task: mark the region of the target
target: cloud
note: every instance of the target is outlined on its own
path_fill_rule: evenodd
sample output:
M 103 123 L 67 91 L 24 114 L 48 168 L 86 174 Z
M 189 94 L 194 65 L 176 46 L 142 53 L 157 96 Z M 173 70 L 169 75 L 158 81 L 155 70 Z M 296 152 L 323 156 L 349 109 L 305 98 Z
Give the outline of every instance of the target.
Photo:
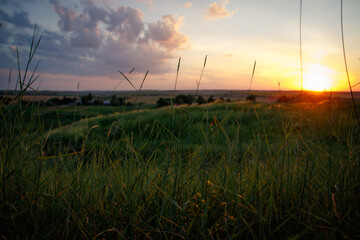
M 208 13 L 206 17 L 208 19 L 220 19 L 224 18 L 229 17 L 235 13 L 235 11 L 231 11 L 227 10 L 225 6 L 228 4 L 228 0 L 225 0 L 225 1 L 220 4 L 219 4 L 216 2 L 214 2 L 210 4 L 208 9 Z
M 123 39 L 130 43 L 132 43 L 138 39 L 142 30 L 143 32 L 144 24 L 142 19 L 144 14 L 139 10 L 128 7 L 124 7 L 120 6 L 115 11 L 111 10 L 108 15 L 108 17 L 105 23 L 108 24 L 107 30 L 118 35 Z
M 185 8 L 189 8 L 194 4 L 191 2 L 185 2 L 185 5 L 184 3 Z
M 150 40 L 153 42 L 157 43 L 164 48 L 169 52 L 183 47 L 187 44 L 188 40 L 187 36 L 183 35 L 179 32 L 179 29 L 182 24 L 183 18 L 177 16 L 169 15 L 164 15 L 160 21 L 153 23 L 148 24 L 148 29 L 146 32 L 145 39 Z
M 87 1 L 84 5 L 88 5 L 82 14 L 78 14 L 70 9 L 60 5 L 59 1 L 55 0 L 50 0 L 50 4 L 51 3 L 56 13 L 59 15 L 60 19 L 58 22 L 58 25 L 63 32 L 69 32 L 72 46 L 78 47 L 91 48 L 98 48 L 102 41 L 103 36 L 101 31 L 98 25 L 98 21 L 104 19 L 106 14 L 103 10 L 98 8 L 93 5 L 91 1 Z
M 0 20 L 3 21 L 10 23 L 16 26 L 16 27 L 25 28 L 33 28 L 33 26 L 30 22 L 28 13 L 24 11 L 16 11 L 11 15 L 7 13 L 2 10 L 0 10 Z
M 22 0 L 1 0 L 0 3 L 0 4 L 9 5 L 13 6 L 17 8 L 21 8 L 23 3 L 25 2 L 29 2 L 33 3 L 38 2 L 42 3 L 47 0 L 24 0 L 26 1 Z
M 54 0 L 50 0 L 49 2 L 53 7 L 56 13 L 59 15 L 60 19 L 58 22 L 58 24 L 59 28 L 63 31 L 69 31 L 73 30 L 73 24 L 76 17 L 77 19 L 78 14 L 70 9 L 68 8 L 62 7 L 59 2 L 60 1 Z
M 175 58 L 175 51 L 186 49 L 188 45 L 188 37 L 180 32 L 183 18 L 178 16 L 166 15 L 156 22 L 144 22 L 143 17 L 143 12 L 134 8 L 123 6 L 115 8 L 102 7 L 91 0 L 81 0 L 77 9 L 73 4 L 67 6 L 63 1 L 49 0 L 50 5 L 58 17 L 57 23 L 60 31 L 50 31 L 39 26 L 38 31 L 42 33 L 42 39 L 35 58 L 42 58 L 38 71 L 45 74 L 59 74 L 63 76 L 97 76 L 102 77 L 106 76 L 115 79 L 120 78 L 118 71 L 120 70 L 125 72 L 135 67 L 136 71 L 132 76 L 143 74 L 149 68 L 151 74 L 164 73 L 170 71 L 168 62 Z M 10 46 L 19 46 L 20 59 L 26 59 L 28 52 L 29 42 L 32 37 L 32 31 L 24 31 L 4 22 L 0 30 L 0 52 L 3 56 L 0 62 L 0 69 L 16 68 L 16 51 Z M 13 19 L 13 15 L 0 12 L 5 19 Z M 28 18 L 29 13 L 22 14 Z

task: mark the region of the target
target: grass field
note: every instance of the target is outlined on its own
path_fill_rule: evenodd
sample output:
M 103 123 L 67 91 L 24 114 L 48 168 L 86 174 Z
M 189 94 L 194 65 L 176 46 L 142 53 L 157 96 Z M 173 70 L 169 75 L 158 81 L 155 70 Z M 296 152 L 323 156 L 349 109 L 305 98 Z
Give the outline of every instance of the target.
M 287 104 L 269 103 L 220 103 L 157 109 L 144 107 L 136 111 L 132 108 L 99 106 L 51 108 L 31 104 L 27 106 L 18 103 L 1 106 L 1 138 L 0 142 L 1 172 L 1 214 L 0 237 L 10 239 L 80 239 L 280 239 L 340 239 L 360 237 L 360 185 L 359 130 L 353 115 L 353 108 L 349 100 L 316 103 L 300 102 Z

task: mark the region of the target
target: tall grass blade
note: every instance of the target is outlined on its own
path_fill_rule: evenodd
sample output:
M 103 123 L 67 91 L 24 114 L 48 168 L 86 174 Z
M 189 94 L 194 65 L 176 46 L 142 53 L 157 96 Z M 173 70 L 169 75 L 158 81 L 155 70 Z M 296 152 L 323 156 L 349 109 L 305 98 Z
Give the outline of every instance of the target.
M 138 107 L 139 103 L 138 102 L 138 98 L 141 91 L 146 78 L 147 78 L 147 76 L 149 71 L 148 69 L 145 75 L 138 91 L 135 101 L 137 105 L 136 106 L 135 111 Z
M 120 71 L 118 72 L 129 82 L 132 87 L 136 90 L 136 88 L 126 76 L 127 75 L 125 75 Z
M 300 65 L 301 81 L 301 94 L 303 91 L 303 69 L 302 52 L 302 0 L 300 0 L 300 13 L 299 30 L 299 34 L 300 50 Z
M 251 88 L 253 80 L 256 67 L 256 59 L 253 66 L 253 69 L 250 82 L 249 88 L 248 95 L 250 95 Z
M 360 82 L 357 83 L 351 87 L 353 88 L 358 85 L 360 84 Z
M 197 80 L 197 85 L 196 94 L 194 95 L 198 96 L 198 92 L 201 81 L 204 71 L 207 61 L 207 54 L 205 57 L 203 66 L 202 71 L 200 77 L 198 82 Z
M 176 76 L 175 82 L 173 95 L 173 99 L 171 99 L 171 110 L 173 107 L 173 101 L 175 98 L 177 84 L 179 71 L 181 62 L 181 57 L 179 57 Z
M 360 118 L 357 109 L 353 92 L 352 88 L 349 74 L 348 69 L 346 55 L 344 38 L 343 21 L 343 0 L 341 0 L 341 28 L 342 46 L 343 53 L 345 68 L 347 77 L 349 88 L 351 95 L 353 106 L 357 120 L 358 124 L 359 129 L 360 127 Z
M 80 81 L 79 81 L 77 85 L 76 96 L 75 96 L 74 111 L 73 118 L 73 122 L 75 122 L 76 113 L 77 109 L 77 103 L 79 91 Z

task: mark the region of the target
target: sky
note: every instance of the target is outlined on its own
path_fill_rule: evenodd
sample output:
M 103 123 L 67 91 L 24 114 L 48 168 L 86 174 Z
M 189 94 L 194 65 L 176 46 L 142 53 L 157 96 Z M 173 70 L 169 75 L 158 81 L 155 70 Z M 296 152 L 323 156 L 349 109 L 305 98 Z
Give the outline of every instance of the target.
M 35 71 L 40 74 L 32 88 L 43 90 L 127 90 L 134 89 L 119 72 L 123 72 L 138 90 L 146 74 L 143 89 L 170 90 L 174 88 L 178 64 L 181 57 L 177 89 L 196 89 L 204 64 L 205 55 L 207 58 L 199 89 L 220 89 L 245 90 L 249 88 L 255 60 L 256 65 L 251 88 L 259 90 L 301 90 L 300 49 L 300 0 L 123 0 L 0 0 L 0 90 L 14 89 L 17 81 L 17 48 L 19 53 L 20 65 L 23 75 L 35 26 L 35 40 L 41 36 L 41 41 L 29 69 L 30 74 L 40 59 L 39 67 Z M 303 88 L 309 90 L 348 91 L 349 87 L 346 75 L 342 46 L 341 29 L 341 9 L 340 0 L 303 0 L 301 28 L 303 77 Z M 354 85 L 360 81 L 360 26 L 360 0 L 343 0 L 343 21 L 346 56 L 351 83 Z M 352 90 L 360 91 L 360 83 Z M 12 67 L 12 75 L 9 83 L 9 72 Z

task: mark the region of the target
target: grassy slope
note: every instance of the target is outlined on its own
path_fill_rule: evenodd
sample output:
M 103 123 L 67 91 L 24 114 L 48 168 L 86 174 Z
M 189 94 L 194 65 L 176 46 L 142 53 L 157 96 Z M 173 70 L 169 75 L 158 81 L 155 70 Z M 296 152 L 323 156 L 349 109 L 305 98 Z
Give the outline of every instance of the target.
M 104 238 L 118 237 L 133 238 L 158 237 L 174 239 L 183 238 L 285 238 L 294 236 L 308 238 L 339 238 L 359 236 L 359 183 L 360 178 L 358 136 L 350 119 L 351 108 L 346 104 L 332 105 L 296 104 L 290 105 L 262 104 L 213 104 L 208 106 L 180 107 L 172 111 L 168 109 L 145 110 L 112 114 L 84 119 L 54 130 L 49 135 L 45 123 L 36 132 L 29 132 L 23 126 L 18 137 L 5 132 L 11 138 L 1 139 L 1 158 L 7 160 L 8 164 L 2 164 L 2 172 L 6 173 L 6 182 L 2 180 L 2 232 L 7 236 L 31 236 L 39 238 L 59 237 Z

